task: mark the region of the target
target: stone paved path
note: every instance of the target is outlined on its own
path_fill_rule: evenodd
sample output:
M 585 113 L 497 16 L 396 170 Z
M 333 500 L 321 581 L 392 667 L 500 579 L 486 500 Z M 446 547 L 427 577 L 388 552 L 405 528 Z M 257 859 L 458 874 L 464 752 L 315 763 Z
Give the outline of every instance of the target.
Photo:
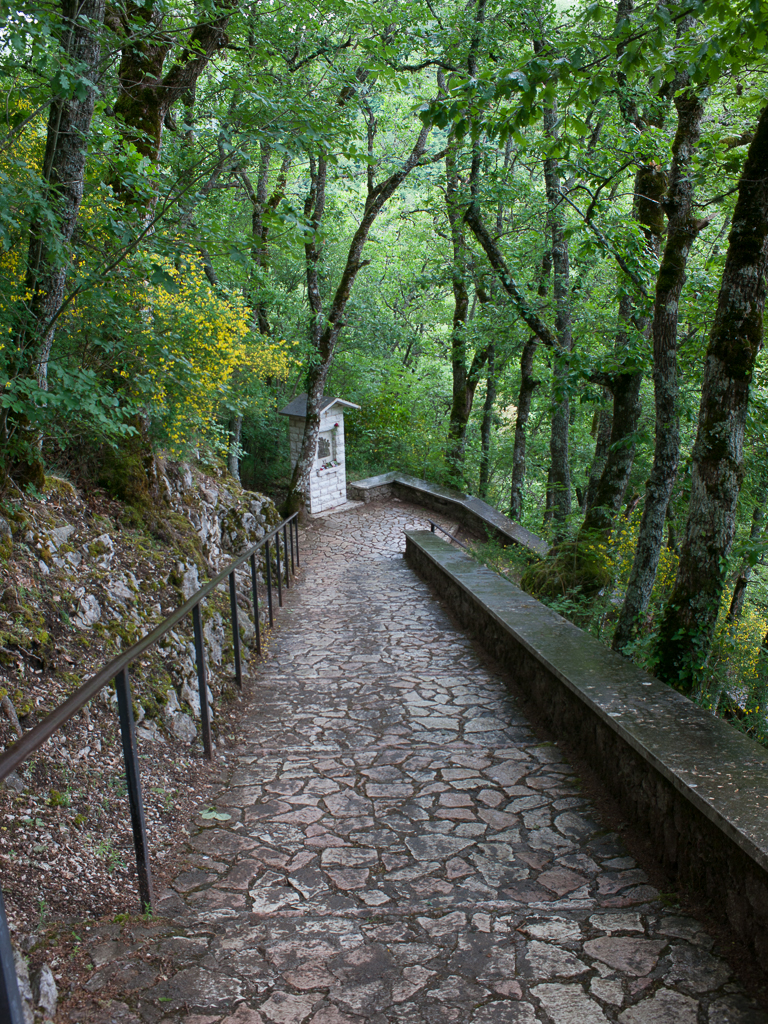
M 713 942 L 695 921 L 666 909 L 615 835 L 601 831 L 557 747 L 537 742 L 497 676 L 491 673 L 402 559 L 404 527 L 424 527 L 424 511 L 394 501 L 327 517 L 315 526 L 302 563 L 303 574 L 254 688 L 244 751 L 230 767 L 214 803 L 225 819 L 200 819 L 176 881 L 157 907 L 164 918 L 142 927 L 103 929 L 90 940 L 95 969 L 87 987 L 94 997 L 115 996 L 102 1010 L 102 1020 L 194 1024 L 389 1024 L 448 1024 L 763 1024 L 767 1017 L 744 998 L 724 962 L 709 953 Z

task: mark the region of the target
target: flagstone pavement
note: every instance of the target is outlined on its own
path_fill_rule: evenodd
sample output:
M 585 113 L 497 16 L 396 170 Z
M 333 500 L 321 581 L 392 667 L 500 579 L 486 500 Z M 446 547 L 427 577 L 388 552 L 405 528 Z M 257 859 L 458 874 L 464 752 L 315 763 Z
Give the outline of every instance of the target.
M 81 1006 L 100 1004 L 103 1024 L 357 1024 L 450 1024 L 763 1024 L 768 1018 L 745 997 L 698 921 L 668 909 L 615 835 L 601 829 L 557 745 L 538 742 L 505 687 L 402 559 L 404 528 L 425 528 L 425 511 L 392 499 L 325 517 L 306 533 L 300 584 L 292 590 L 267 658 L 248 690 L 244 746 L 225 768 L 214 801 L 219 819 L 197 819 L 171 889 L 160 895 L 155 921 L 102 927 L 88 938 L 93 968 Z

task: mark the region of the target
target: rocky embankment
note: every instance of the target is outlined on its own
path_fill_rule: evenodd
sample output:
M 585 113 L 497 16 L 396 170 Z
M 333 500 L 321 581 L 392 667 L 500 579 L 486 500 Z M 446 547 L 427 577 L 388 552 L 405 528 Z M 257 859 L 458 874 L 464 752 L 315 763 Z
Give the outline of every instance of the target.
M 66 481 L 49 477 L 43 494 L 9 496 L 0 506 L 0 751 L 7 748 L 117 654 L 140 639 L 234 557 L 260 539 L 280 518 L 270 498 L 243 490 L 222 470 L 167 462 L 156 467 L 159 496 L 151 509 L 123 505 L 100 492 L 80 494 Z M 23 985 L 39 1021 L 53 1016 L 56 986 L 67 982 L 56 954 L 56 937 L 66 921 L 86 922 L 134 910 L 137 902 L 132 846 L 113 690 L 109 686 L 0 787 L 0 875 L 8 916 L 17 945 L 31 960 L 31 985 Z M 199 707 L 191 621 L 172 630 L 159 645 L 132 665 L 131 673 L 150 846 L 158 876 L 171 855 L 189 806 L 204 796 L 205 776 L 199 732 Z M 234 740 L 229 703 L 235 690 L 228 592 L 223 587 L 205 605 L 203 616 L 215 740 L 221 755 Z M 248 643 L 254 638 L 249 571 L 238 574 L 241 638 L 245 667 L 252 656 Z

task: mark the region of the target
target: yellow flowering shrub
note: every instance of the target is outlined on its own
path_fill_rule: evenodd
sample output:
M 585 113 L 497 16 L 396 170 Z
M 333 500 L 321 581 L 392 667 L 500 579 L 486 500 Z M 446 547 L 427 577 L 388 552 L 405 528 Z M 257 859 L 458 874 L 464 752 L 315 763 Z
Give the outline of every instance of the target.
M 13 317 L 19 302 L 30 300 L 31 296 L 24 287 L 25 265 L 29 240 L 26 228 L 26 221 L 32 198 L 39 192 L 45 143 L 46 121 L 42 113 L 21 129 L 0 136 L 0 196 L 3 215 L 0 221 L 0 319 L 5 322 L 0 335 L 0 351 L 5 348 L 7 337 L 14 329 Z M 32 114 L 31 104 L 23 98 L 15 97 L 4 114 L 4 120 L 11 121 L 16 117 Z
M 201 261 L 191 262 L 181 271 L 170 265 L 162 267 L 168 283 L 150 286 L 148 306 L 150 311 L 144 331 L 149 351 L 145 373 L 151 383 L 151 398 L 154 414 L 162 421 L 162 442 L 174 456 L 203 439 L 215 443 L 217 416 L 222 408 L 244 408 L 252 381 L 285 379 L 297 361 L 291 353 L 293 346 L 284 340 L 273 342 L 254 331 L 252 311 L 240 295 L 216 293 L 208 283 Z
M 605 558 L 613 573 L 615 586 L 622 595 L 629 581 L 637 543 L 642 515 L 642 509 L 638 506 L 628 520 L 621 519 L 611 541 L 603 544 Z M 677 572 L 679 560 L 677 553 L 664 544 L 661 549 L 655 582 L 651 597 L 651 605 L 660 605 L 671 592 Z

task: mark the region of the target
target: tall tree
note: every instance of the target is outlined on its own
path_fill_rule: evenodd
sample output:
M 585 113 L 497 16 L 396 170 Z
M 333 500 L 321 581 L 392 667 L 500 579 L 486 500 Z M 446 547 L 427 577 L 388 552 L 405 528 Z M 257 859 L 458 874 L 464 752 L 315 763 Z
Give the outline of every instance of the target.
M 611 417 L 610 436 L 605 460 L 597 480 L 591 481 L 580 538 L 584 539 L 597 533 L 608 535 L 623 501 L 635 454 L 635 438 L 641 415 L 640 393 L 644 372 L 642 359 L 638 358 L 636 339 L 638 335 L 645 339 L 650 323 L 645 292 L 638 289 L 636 281 L 621 267 L 623 277 L 618 309 L 619 325 L 614 346 L 615 371 L 600 374 L 599 381 L 611 394 L 613 407 Z M 635 8 L 634 0 L 618 0 L 615 33 L 620 39 L 617 49 L 618 102 L 623 121 L 637 141 L 652 127 L 662 128 L 669 104 L 669 88 L 666 82 L 662 85 L 661 96 L 649 96 L 642 111 L 636 92 L 628 83 L 621 61 L 626 49 L 622 36 L 631 23 Z M 638 165 L 634 174 L 632 215 L 644 234 L 646 254 L 654 263 L 658 261 L 664 229 L 664 213 L 662 205 L 667 186 L 667 175 L 655 160 L 645 157 Z
M 742 476 L 744 430 L 755 361 L 762 344 L 768 253 L 768 105 L 761 113 L 740 180 L 715 318 L 711 330 L 706 354 L 696 441 L 693 449 L 689 511 L 676 581 L 661 622 L 656 651 L 658 676 L 684 692 L 692 693 L 698 684 L 711 642 L 727 574 L 727 557 L 734 537 L 736 509 Z
M 641 617 L 648 604 L 655 579 L 663 539 L 667 508 L 676 476 L 679 456 L 679 432 L 677 338 L 680 296 L 686 276 L 687 262 L 691 247 L 704 222 L 697 219 L 694 210 L 694 188 L 691 172 L 693 156 L 700 136 L 704 107 L 701 99 L 687 81 L 677 81 L 679 90 L 674 101 L 678 117 L 677 129 L 673 143 L 669 188 L 663 205 L 668 219 L 667 236 L 656 282 L 652 333 L 654 350 L 655 442 L 653 467 L 646 487 L 644 508 L 631 574 L 613 640 L 613 649 L 620 651 L 633 639 Z
M 642 305 L 631 292 L 632 282 L 623 274 L 622 294 L 619 300 L 618 316 L 619 324 L 614 345 L 613 358 L 617 368 L 613 371 L 600 373 L 595 379 L 612 394 L 612 407 L 609 441 L 605 461 L 588 502 L 580 533 L 582 539 L 596 533 L 609 534 L 622 504 L 634 459 L 635 439 L 641 413 L 640 394 L 644 370 L 637 352 L 636 336 L 644 337 L 649 326 L 649 318 L 642 311 Z M 634 176 L 633 195 L 633 217 L 640 225 L 645 237 L 647 255 L 651 258 L 658 258 L 664 226 L 663 203 L 667 187 L 667 175 L 655 162 L 639 166 Z
M 571 511 L 571 481 L 569 457 L 569 439 L 570 407 L 568 381 L 572 343 L 569 246 L 566 229 L 559 161 L 554 154 L 558 136 L 557 99 L 553 99 L 543 110 L 543 128 L 550 147 L 544 161 L 545 189 L 548 207 L 547 218 L 551 244 L 552 271 L 556 343 L 554 347 L 551 408 L 550 462 L 548 505 L 551 509 L 557 535 L 562 536 L 566 520 Z M 543 44 L 537 41 L 534 47 L 538 54 L 544 49 Z
M 83 195 L 85 167 L 100 70 L 105 0 L 61 0 L 61 49 L 64 62 L 64 78 L 71 75 L 75 81 L 55 96 L 50 104 L 42 169 L 43 199 L 48 217 L 31 223 L 26 271 L 26 290 L 30 298 L 15 345 L 19 370 L 34 377 L 40 390 L 48 390 L 48 366 L 58 317 L 63 303 L 67 276 L 71 269 L 71 245 Z M 40 436 L 27 430 L 19 421 L 11 422 L 5 407 L 0 425 L 0 437 L 7 443 L 12 432 L 20 429 L 27 438 L 16 461 L 15 476 L 42 486 L 43 464 L 35 450 Z
M 745 602 L 748 585 L 750 581 L 755 560 L 754 555 L 755 549 L 761 547 L 761 535 L 763 531 L 763 523 L 765 515 L 765 506 L 768 495 L 764 492 L 758 503 L 754 506 L 750 530 L 749 541 L 751 550 L 741 563 L 735 581 L 727 618 L 732 623 L 736 622 L 742 614 Z
M 310 227 L 306 244 L 307 292 L 311 315 L 310 330 L 311 360 L 307 376 L 307 412 L 301 450 L 293 471 L 288 495 L 284 507 L 286 514 L 304 511 L 309 493 L 309 476 L 316 451 L 320 420 L 320 404 L 340 333 L 344 324 L 344 316 L 358 272 L 363 264 L 362 254 L 370 232 L 377 218 L 390 199 L 423 157 L 430 132 L 429 126 L 423 125 L 410 152 L 399 168 L 376 185 L 372 174 L 368 174 L 368 188 L 362 217 L 350 243 L 341 276 L 327 312 L 324 312 L 318 272 L 319 258 L 318 237 L 325 210 L 327 178 L 327 160 L 323 155 L 312 163 L 310 188 L 305 207 L 305 216 Z M 369 148 L 373 144 L 369 135 Z
M 488 349 L 486 376 L 486 389 L 481 426 L 481 449 L 478 494 L 482 499 L 487 500 L 491 474 L 491 443 L 495 404 L 497 391 L 495 346 L 491 344 Z
M 451 275 L 454 298 L 454 309 L 451 341 L 452 395 L 446 455 L 453 483 L 464 485 L 464 463 L 467 427 L 480 375 L 488 354 L 487 348 L 475 352 L 470 362 L 466 334 L 469 306 L 468 271 L 469 254 L 464 234 L 462 197 L 458 163 L 461 144 L 456 128 L 452 125 L 446 157 L 446 208 L 449 221 L 453 254 Z M 476 79 L 478 72 L 478 54 L 485 17 L 487 0 L 477 0 L 467 58 L 467 72 L 470 79 Z M 470 185 L 474 196 L 476 192 L 480 165 L 479 141 L 473 137 Z M 444 71 L 437 72 L 441 93 L 446 94 Z

